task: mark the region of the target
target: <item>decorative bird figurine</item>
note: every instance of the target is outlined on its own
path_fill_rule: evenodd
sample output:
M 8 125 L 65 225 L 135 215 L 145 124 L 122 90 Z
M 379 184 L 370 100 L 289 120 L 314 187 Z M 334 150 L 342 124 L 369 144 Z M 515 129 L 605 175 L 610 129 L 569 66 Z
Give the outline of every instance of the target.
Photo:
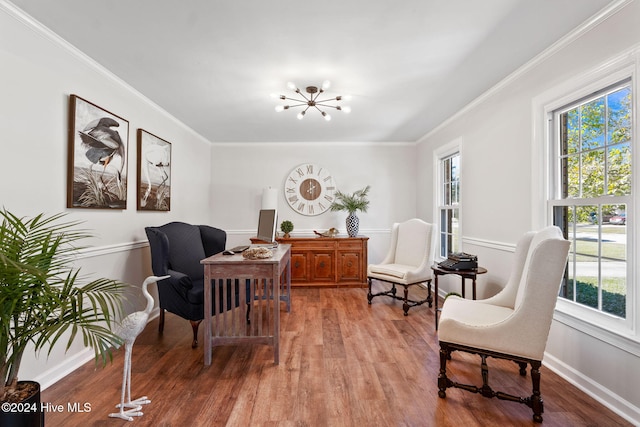
M 112 128 L 119 127 L 119 123 L 113 119 L 108 117 L 103 117 L 89 123 L 79 134 L 84 146 L 88 149 L 85 154 L 91 163 L 103 165 L 103 174 L 115 155 L 119 155 L 121 163 L 119 168 L 117 168 L 117 182 L 121 183 L 121 177 L 125 164 L 125 148 L 118 131 Z
M 134 342 L 137 337 L 143 330 L 147 323 L 149 315 L 154 306 L 154 301 L 147 289 L 149 284 L 168 278 L 170 276 L 149 276 L 144 281 L 142 285 L 142 291 L 147 301 L 147 305 L 144 311 L 135 312 L 130 314 L 123 319 L 118 326 L 115 333 L 123 339 L 125 349 L 125 353 L 121 399 L 120 404 L 115 406 L 121 410 L 116 413 L 110 413 L 108 417 L 121 418 L 125 420 L 132 421 L 134 416 L 142 416 L 142 406 L 151 402 L 146 396 L 133 400 L 131 398 L 131 363 L 132 349 Z M 127 400 L 125 403 L 125 389 L 127 394 Z
M 338 235 L 340 233 L 339 232 L 335 227 L 334 229 L 333 227 L 328 230 L 322 233 L 319 232 L 315 230 L 314 231 L 315 234 L 321 237 L 334 237 Z

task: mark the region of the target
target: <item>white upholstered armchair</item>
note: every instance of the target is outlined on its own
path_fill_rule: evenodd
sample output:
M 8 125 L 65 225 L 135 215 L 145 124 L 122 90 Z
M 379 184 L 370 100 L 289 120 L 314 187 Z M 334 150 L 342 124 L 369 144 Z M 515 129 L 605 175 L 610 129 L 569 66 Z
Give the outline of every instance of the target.
M 540 392 L 540 369 L 559 289 L 563 276 L 570 244 L 557 227 L 548 227 L 536 232 L 530 232 L 524 235 L 517 244 L 514 265 L 509 280 L 501 292 L 486 300 L 470 300 L 454 297 L 447 298 L 443 306 L 439 324 L 440 362 L 440 371 L 438 379 L 439 397 L 444 398 L 448 387 L 456 387 L 491 397 L 523 403 L 532 408 L 534 421 L 542 422 L 543 404 Z M 530 363 L 533 393 L 530 397 L 518 397 L 505 393 L 493 391 L 488 384 L 488 374 L 487 357 L 491 357 L 512 360 L 520 365 L 520 375 L 526 375 L 526 367 Z M 480 355 L 483 385 L 479 387 L 456 383 L 447 377 L 446 365 L 452 351 L 463 351 Z
M 395 223 L 392 228 L 390 249 L 381 264 L 368 264 L 368 303 L 371 304 L 373 298 L 382 295 L 403 301 L 404 316 L 407 316 L 409 308 L 428 302 L 430 307 L 432 303 L 431 287 L 432 273 L 430 266 L 432 259 L 431 254 L 433 225 L 416 218 L 400 223 Z M 408 294 L 410 286 L 426 282 L 428 287 L 428 295 L 426 299 L 420 300 L 409 299 Z M 372 279 L 391 284 L 391 289 L 374 294 L 372 292 Z M 396 292 L 396 285 L 404 286 L 404 297 L 397 297 Z

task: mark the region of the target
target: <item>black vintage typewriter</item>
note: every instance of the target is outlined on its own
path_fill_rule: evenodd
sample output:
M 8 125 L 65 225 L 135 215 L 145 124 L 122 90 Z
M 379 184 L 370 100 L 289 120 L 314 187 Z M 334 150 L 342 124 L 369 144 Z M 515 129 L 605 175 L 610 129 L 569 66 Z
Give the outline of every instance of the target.
M 451 253 L 446 260 L 439 263 L 439 267 L 449 270 L 468 270 L 477 269 L 478 265 L 477 260 L 477 256 L 469 254 L 462 252 L 456 253 Z

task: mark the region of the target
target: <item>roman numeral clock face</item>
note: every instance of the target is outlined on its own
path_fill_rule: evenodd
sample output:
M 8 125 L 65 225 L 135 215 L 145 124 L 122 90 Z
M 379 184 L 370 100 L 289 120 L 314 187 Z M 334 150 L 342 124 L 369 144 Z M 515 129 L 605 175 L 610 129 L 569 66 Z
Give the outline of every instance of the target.
M 286 179 L 284 185 L 285 197 L 291 208 L 301 214 L 309 216 L 318 215 L 327 211 L 333 202 L 336 189 L 335 183 L 329 170 L 315 164 L 302 164 L 292 170 Z

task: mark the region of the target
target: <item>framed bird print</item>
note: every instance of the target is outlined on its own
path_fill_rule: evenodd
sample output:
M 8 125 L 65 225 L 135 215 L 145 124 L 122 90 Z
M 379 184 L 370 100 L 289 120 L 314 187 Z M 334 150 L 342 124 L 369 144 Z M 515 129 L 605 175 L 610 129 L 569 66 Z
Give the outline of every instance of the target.
M 170 211 L 170 205 L 171 173 L 171 144 L 164 140 L 142 129 L 138 129 L 137 134 L 137 210 L 160 211 Z
M 127 197 L 127 155 L 129 128 L 128 121 L 76 95 L 70 95 L 68 163 L 67 208 L 126 209 Z

